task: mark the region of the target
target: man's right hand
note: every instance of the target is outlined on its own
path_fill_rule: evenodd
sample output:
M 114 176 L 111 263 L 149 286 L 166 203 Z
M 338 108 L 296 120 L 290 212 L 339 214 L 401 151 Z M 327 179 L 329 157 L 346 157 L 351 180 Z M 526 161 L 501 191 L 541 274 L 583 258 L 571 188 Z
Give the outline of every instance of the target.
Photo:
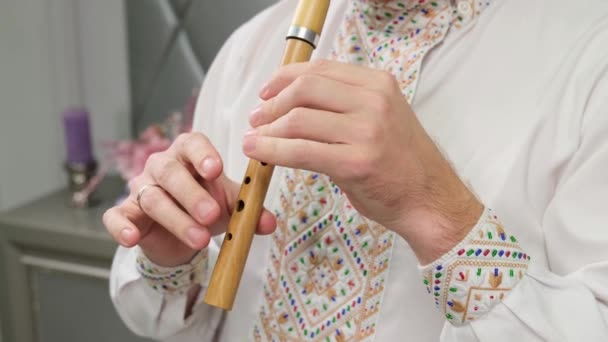
M 206 136 L 200 133 L 181 134 L 166 151 L 157 153 L 150 156 L 142 173 L 129 182 L 130 195 L 120 204 L 107 210 L 103 216 L 103 221 L 107 230 L 118 243 L 125 247 L 140 246 L 146 256 L 153 262 L 161 266 L 169 267 L 188 263 L 199 249 L 206 248 L 212 236 L 225 231 L 240 188 L 239 184 L 227 178 L 223 173 L 223 166 L 219 154 Z M 276 227 L 276 220 L 269 211 L 263 210 L 257 230 L 257 234 L 270 234 Z M 157 186 L 148 186 L 137 203 L 137 197 L 142 187 L 152 184 Z

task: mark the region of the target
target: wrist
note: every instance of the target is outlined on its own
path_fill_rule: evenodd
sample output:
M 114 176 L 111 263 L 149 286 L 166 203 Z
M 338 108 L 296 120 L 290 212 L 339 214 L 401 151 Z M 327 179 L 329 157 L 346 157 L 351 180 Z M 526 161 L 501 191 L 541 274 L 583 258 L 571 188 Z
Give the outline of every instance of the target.
M 185 263 L 178 266 L 161 266 L 155 263 L 146 256 L 140 248 L 136 263 L 137 270 L 146 281 L 151 288 L 162 294 L 183 294 L 187 293 L 190 297 L 190 292 L 193 287 L 200 285 L 206 276 L 208 259 L 207 250 L 203 250 L 197 253 L 192 259 Z
M 196 256 L 199 251 L 190 249 L 184 250 L 176 251 L 172 253 L 167 253 L 156 249 L 144 248 L 141 246 L 139 246 L 141 253 L 149 260 L 153 263 L 159 266 L 164 267 L 175 267 L 187 264 Z
M 409 201 L 408 208 L 404 210 L 400 225 L 403 229 L 399 233 L 410 245 L 421 264 L 427 264 L 442 256 L 456 246 L 473 228 L 478 221 L 484 210 L 484 206 L 460 178 L 447 160 L 428 136 L 424 133 L 422 138 L 417 141 L 425 142 L 418 148 L 420 164 L 423 168 L 421 186 L 417 197 Z
M 473 228 L 483 212 L 483 206 L 477 199 L 461 203 L 457 206 L 453 204 L 458 210 L 449 210 L 433 208 L 421 208 L 412 210 L 408 215 L 405 224 L 414 227 L 400 234 L 408 243 L 414 252 L 420 264 L 424 265 L 432 262 L 451 250 L 461 242 Z

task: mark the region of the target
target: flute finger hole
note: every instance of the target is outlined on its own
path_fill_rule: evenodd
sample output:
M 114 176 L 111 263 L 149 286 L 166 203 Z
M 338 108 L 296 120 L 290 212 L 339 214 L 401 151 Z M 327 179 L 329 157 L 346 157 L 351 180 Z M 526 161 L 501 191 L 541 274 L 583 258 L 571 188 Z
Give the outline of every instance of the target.
M 268 164 L 264 162 L 261 162 L 262 167 L 263 166 L 267 166 Z
M 251 179 L 248 175 L 246 178 L 245 176 L 244 183 L 245 184 L 249 184 L 251 181 Z
M 232 240 L 232 233 L 227 233 L 226 235 L 226 239 L 229 241 Z
M 245 204 L 243 200 L 239 200 L 237 204 L 237 212 L 239 212 L 243 210 L 245 206 Z

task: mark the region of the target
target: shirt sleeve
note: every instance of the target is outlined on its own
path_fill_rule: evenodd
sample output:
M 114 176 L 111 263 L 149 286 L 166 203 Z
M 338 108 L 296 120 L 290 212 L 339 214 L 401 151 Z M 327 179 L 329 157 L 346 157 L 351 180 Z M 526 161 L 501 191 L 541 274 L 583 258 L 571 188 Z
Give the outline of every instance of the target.
M 192 314 L 185 320 L 187 294 L 182 291 L 159 291 L 154 289 L 138 270 L 138 248 L 127 249 L 120 246 L 115 255 L 111 271 L 110 288 L 110 294 L 116 309 L 120 316 L 129 328 L 138 335 L 167 341 L 178 340 L 192 340 L 211 341 L 222 318 L 222 311 L 202 303 L 206 284 L 202 283 L 203 287 L 193 308 Z M 221 118 L 217 118 L 215 114 L 217 100 L 221 95 L 230 57 L 235 35 L 232 35 L 224 45 L 216 57 L 206 76 L 198 101 L 195 116 L 194 129 L 204 128 L 205 131 L 223 131 L 217 127 L 222 123 Z M 219 249 L 212 238 L 208 253 L 210 261 L 211 266 Z
M 446 323 L 442 332 L 441 341 L 608 341 L 608 209 L 606 205 L 608 196 L 608 65 L 594 74 L 595 82 L 587 99 L 580 127 L 580 140 L 577 148 L 557 179 L 554 191 L 540 220 L 542 225 L 547 263 L 536 263 L 533 255 L 526 272 L 508 294 L 480 317 L 463 325 Z M 468 292 L 474 295 L 474 288 L 466 288 Z
M 181 291 L 170 291 L 154 289 L 152 284 L 144 277 L 145 273 L 138 271 L 140 253 L 137 247 L 130 249 L 119 247 L 115 256 L 110 281 L 110 295 L 119 315 L 128 327 L 137 335 L 162 340 L 167 342 L 189 340 L 212 340 L 222 316 L 222 312 L 201 302 L 204 295 L 207 276 L 203 276 L 202 288 L 197 300 L 189 317 L 185 319 L 187 294 Z M 209 247 L 209 254 L 215 253 L 216 247 Z
M 485 316 L 496 305 L 502 301 L 526 274 L 531 258 L 519 246 L 515 237 L 507 233 L 498 219 L 491 209 L 486 208 L 475 226 L 459 244 L 439 259 L 421 269 L 423 280 L 429 294 L 433 296 L 436 305 L 444 314 L 448 322 L 456 326 L 460 326 Z

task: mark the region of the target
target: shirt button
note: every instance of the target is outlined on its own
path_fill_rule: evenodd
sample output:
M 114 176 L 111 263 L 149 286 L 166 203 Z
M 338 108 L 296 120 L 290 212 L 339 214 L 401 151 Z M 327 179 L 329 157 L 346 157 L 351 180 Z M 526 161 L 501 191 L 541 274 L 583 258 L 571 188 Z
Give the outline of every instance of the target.
M 471 5 L 468 1 L 460 1 L 458 4 L 458 11 L 461 15 L 466 16 L 470 15 L 472 10 Z

